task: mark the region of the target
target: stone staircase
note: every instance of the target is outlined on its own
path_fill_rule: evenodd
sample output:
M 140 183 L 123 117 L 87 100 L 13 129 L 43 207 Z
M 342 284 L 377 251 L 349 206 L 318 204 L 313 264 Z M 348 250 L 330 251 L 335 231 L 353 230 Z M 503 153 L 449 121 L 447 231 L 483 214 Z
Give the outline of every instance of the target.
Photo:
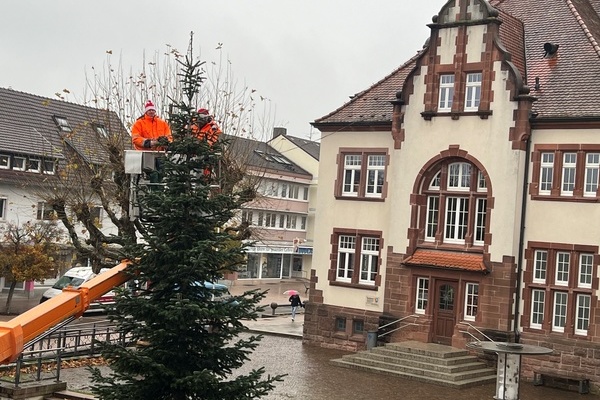
M 459 389 L 491 383 L 496 381 L 496 370 L 487 366 L 466 350 L 462 350 L 438 344 L 408 341 L 397 343 L 389 343 L 384 346 L 374 348 L 370 350 L 344 356 L 340 359 L 336 359 L 329 361 L 334 365 L 390 375 Z

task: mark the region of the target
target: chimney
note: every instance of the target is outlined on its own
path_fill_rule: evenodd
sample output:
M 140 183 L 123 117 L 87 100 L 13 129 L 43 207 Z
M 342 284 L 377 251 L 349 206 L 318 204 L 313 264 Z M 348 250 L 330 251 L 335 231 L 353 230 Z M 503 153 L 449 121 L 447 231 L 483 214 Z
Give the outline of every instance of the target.
M 273 139 L 281 135 L 284 135 L 284 137 L 287 133 L 287 129 L 284 127 L 274 127 L 273 129 L 273 133 L 272 137 Z

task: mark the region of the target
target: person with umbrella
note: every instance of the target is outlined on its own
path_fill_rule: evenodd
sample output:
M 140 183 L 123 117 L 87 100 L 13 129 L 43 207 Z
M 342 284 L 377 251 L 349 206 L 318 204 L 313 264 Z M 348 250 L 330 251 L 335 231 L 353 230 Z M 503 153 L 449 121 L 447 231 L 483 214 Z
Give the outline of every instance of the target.
M 296 313 L 298 309 L 298 307 L 304 307 L 304 306 L 301 300 L 298 292 L 294 290 L 289 290 L 288 293 L 290 294 L 289 301 L 291 303 L 292 321 L 293 322 L 294 322 Z

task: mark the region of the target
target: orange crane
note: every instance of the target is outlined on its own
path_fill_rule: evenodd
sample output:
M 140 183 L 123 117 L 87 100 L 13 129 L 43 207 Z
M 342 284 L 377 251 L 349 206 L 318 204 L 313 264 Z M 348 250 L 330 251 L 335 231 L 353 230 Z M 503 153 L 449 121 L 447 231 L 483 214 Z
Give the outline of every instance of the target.
M 90 303 L 116 287 L 126 283 L 130 276 L 124 272 L 129 263 L 125 261 L 118 265 L 100 274 L 76 288 L 70 287 L 64 288 L 62 293 L 46 301 L 6 322 L 0 322 L 0 364 L 5 364 L 16 360 L 28 343 L 39 337 L 48 330 L 62 323 L 66 323 L 81 316 L 90 307 Z

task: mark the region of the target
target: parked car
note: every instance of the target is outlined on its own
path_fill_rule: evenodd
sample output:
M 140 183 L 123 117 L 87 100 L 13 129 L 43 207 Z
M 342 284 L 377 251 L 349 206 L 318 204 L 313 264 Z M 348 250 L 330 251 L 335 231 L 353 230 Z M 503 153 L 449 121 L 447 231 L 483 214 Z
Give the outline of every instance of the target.
M 65 274 L 57 280 L 55 284 L 44 292 L 40 300 L 40 304 L 61 293 L 64 288 L 70 286 L 74 288 L 77 288 L 97 275 L 93 271 L 91 267 L 74 267 L 65 272 Z M 115 292 L 110 291 L 105 294 L 90 304 L 90 308 L 86 312 L 99 312 L 103 311 L 106 304 L 114 303 Z M 102 269 L 100 272 L 101 273 L 108 269 Z

